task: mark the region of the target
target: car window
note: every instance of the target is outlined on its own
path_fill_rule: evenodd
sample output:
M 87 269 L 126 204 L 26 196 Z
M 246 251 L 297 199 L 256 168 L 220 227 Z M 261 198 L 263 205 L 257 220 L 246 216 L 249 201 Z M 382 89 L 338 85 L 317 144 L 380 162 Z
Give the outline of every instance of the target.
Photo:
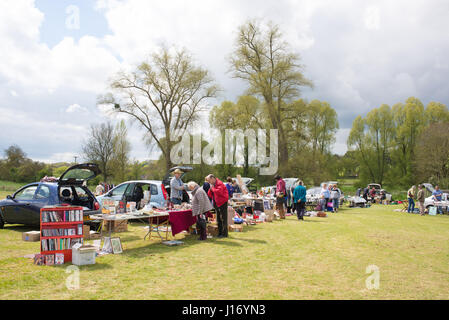
M 76 186 L 75 188 L 75 192 L 76 192 L 79 199 L 88 198 L 89 198 L 89 196 L 87 192 L 81 187 Z
M 50 189 L 49 187 L 45 185 L 41 185 L 37 193 L 36 194 L 36 199 L 40 200 L 44 199 L 48 199 L 50 196 Z
M 112 190 L 111 195 L 112 196 L 122 196 L 127 188 L 129 184 L 125 184 L 121 185 Z
M 150 186 L 151 195 L 158 195 L 158 189 L 156 185 L 152 184 Z
M 17 200 L 33 200 L 37 187 L 35 184 L 34 186 L 30 186 L 21 190 L 18 192 L 16 194 L 14 198 Z

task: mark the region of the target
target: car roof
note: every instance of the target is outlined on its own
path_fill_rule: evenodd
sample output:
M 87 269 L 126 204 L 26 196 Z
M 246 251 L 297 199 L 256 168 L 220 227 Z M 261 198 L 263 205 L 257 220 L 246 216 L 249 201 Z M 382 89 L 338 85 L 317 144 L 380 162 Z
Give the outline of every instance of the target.
M 126 181 L 119 184 L 117 186 L 127 183 L 137 183 L 154 184 L 162 184 L 162 181 L 158 180 L 129 180 L 131 181 Z

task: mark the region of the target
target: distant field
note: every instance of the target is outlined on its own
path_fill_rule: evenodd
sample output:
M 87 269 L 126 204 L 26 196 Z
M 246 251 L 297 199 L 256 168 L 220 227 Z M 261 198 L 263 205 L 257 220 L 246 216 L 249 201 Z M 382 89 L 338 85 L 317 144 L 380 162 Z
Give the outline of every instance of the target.
M 0 180 L 0 192 L 3 191 L 15 191 L 19 188 L 25 184 L 23 183 L 19 183 L 8 181 L 6 181 Z

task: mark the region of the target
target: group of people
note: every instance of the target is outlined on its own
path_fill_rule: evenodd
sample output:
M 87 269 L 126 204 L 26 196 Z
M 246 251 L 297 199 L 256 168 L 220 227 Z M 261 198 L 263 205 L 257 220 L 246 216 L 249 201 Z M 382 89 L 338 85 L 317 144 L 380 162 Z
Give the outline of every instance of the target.
M 337 214 L 339 207 L 340 203 L 341 191 L 336 184 L 331 184 L 327 185 L 325 182 L 322 186 L 321 192 L 320 193 L 321 201 L 320 206 L 321 204 L 321 209 L 324 210 L 329 207 L 332 207 L 332 211 Z
M 199 234 L 199 240 L 207 240 L 206 223 L 206 214 L 213 209 L 215 209 L 218 227 L 218 238 L 228 237 L 228 200 L 232 197 L 234 193 L 241 193 L 240 188 L 235 180 L 229 177 L 226 184 L 212 174 L 209 174 L 205 179 L 203 186 L 199 186 L 196 182 L 192 181 L 187 183 L 187 188 L 192 192 L 192 215 L 197 217 L 197 230 Z M 306 203 L 306 188 L 303 182 L 299 181 L 292 191 L 293 199 L 293 205 L 299 220 L 304 220 L 305 207 Z M 181 179 L 182 171 L 178 169 L 174 171 L 174 176 L 170 182 L 170 201 L 174 204 L 181 204 L 182 200 L 182 193 L 185 189 L 184 184 Z M 286 184 L 280 175 L 275 176 L 276 183 L 276 207 L 281 219 L 285 219 L 286 193 Z
M 292 206 L 297 215 L 298 220 L 304 220 L 305 206 L 307 201 L 306 198 L 306 193 L 307 191 L 302 180 L 299 180 L 290 192 L 292 196 Z M 280 175 L 275 176 L 276 184 L 276 194 L 275 192 L 276 200 L 276 209 L 279 213 L 280 219 L 285 219 L 285 210 L 284 206 L 287 206 L 287 195 L 286 184 Z
M 197 217 L 197 230 L 200 236 L 198 240 L 207 240 L 206 221 L 206 214 L 214 208 L 217 216 L 218 232 L 218 238 L 228 237 L 228 208 L 229 192 L 227 186 L 219 179 L 212 174 L 210 174 L 204 179 L 206 180 L 201 188 L 195 181 L 190 181 L 187 185 L 188 189 L 192 192 L 192 215 Z M 182 194 L 185 189 L 184 184 L 181 179 L 182 171 L 177 168 L 174 172 L 174 176 L 170 182 L 170 201 L 174 204 L 182 204 Z
M 413 213 L 415 209 L 415 198 L 418 203 L 420 215 L 425 215 L 425 190 L 424 185 L 420 184 L 418 187 L 418 191 L 416 194 L 416 187 L 414 184 L 407 192 L 407 196 L 408 202 L 407 213 Z M 438 185 L 436 185 L 434 190 L 432 194 L 433 201 L 437 202 L 442 201 L 442 197 L 443 193 Z M 442 207 L 437 205 L 437 214 L 443 214 Z

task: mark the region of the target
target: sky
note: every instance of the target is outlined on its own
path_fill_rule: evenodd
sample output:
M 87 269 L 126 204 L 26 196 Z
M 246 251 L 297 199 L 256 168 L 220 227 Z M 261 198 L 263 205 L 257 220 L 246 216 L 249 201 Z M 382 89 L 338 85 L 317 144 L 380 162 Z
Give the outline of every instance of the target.
M 245 92 L 246 85 L 229 74 L 228 56 L 232 53 L 237 27 L 249 19 L 258 18 L 278 24 L 292 49 L 301 55 L 305 76 L 313 81 L 314 89 L 303 89 L 302 98 L 309 100 L 318 99 L 329 103 L 337 111 L 340 125 L 333 151 L 343 155 L 346 150 L 346 141 L 353 119 L 384 103 L 392 105 L 415 95 L 425 104 L 433 100 L 449 105 L 449 18 L 449 2 L 445 0 L 415 1 L 396 0 L 392 1 L 307 0 L 303 1 L 283 0 L 270 1 L 240 0 L 213 1 L 199 0 L 186 1 L 108 0 L 17 0 L 0 2 L 0 151 L 16 143 L 33 159 L 48 162 L 71 161 L 81 154 L 81 146 L 90 125 L 107 121 L 118 121 L 96 106 L 97 95 L 108 92 L 108 80 L 120 70 L 128 70 L 143 60 L 161 45 L 175 46 L 188 49 L 198 64 L 208 69 L 223 90 L 219 98 L 210 102 L 211 106 L 226 100 L 234 100 Z M 140 160 L 157 158 L 157 151 L 150 152 L 142 141 L 143 131 L 135 124 L 128 122 L 129 138 L 132 145 L 131 157 Z

